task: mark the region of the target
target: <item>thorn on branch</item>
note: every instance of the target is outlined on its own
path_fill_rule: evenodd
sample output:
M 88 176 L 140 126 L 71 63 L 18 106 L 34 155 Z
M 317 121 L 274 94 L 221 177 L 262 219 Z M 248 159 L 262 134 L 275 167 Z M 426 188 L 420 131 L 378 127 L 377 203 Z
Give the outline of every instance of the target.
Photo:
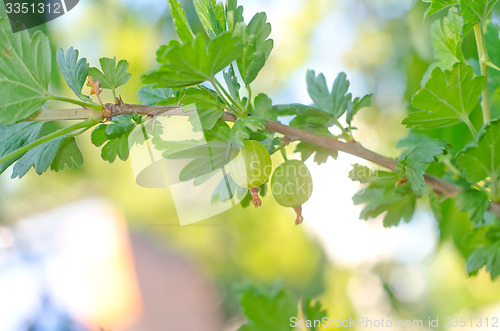
M 120 96 L 115 98 L 115 104 L 119 106 L 123 106 L 124 104 L 121 94 Z

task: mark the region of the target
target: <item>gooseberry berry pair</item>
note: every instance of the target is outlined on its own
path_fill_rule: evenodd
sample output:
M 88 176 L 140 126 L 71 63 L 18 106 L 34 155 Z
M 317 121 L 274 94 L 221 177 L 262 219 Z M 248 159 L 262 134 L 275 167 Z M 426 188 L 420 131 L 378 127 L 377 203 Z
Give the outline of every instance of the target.
M 302 223 L 303 219 L 301 211 L 301 205 L 307 201 L 311 195 L 312 191 L 312 179 L 309 171 L 307 167 L 302 161 L 296 160 L 287 160 L 276 168 L 271 179 L 271 190 L 276 201 L 281 205 L 287 207 L 293 207 L 297 214 L 296 224 Z M 259 142 L 252 140 L 246 140 L 243 148 L 240 152 L 228 165 L 229 170 L 234 181 L 240 186 L 248 188 L 250 190 L 255 207 L 261 206 L 261 200 L 258 194 L 258 187 L 266 182 L 271 174 L 272 170 L 272 165 L 269 153 L 265 147 Z

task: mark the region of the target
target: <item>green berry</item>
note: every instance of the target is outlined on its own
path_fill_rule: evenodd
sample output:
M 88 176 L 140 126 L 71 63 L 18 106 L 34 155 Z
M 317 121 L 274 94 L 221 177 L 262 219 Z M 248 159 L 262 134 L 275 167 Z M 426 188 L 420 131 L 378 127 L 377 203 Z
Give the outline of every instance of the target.
M 229 171 L 233 179 L 239 186 L 249 188 L 249 189 L 257 187 L 265 183 L 268 179 L 272 171 L 272 165 L 269 153 L 265 147 L 259 142 L 251 140 L 245 140 L 244 147 L 239 153 L 228 165 Z
M 287 160 L 276 168 L 271 179 L 271 190 L 276 201 L 282 206 L 294 208 L 297 213 L 297 217 L 296 224 L 301 223 L 303 219 L 301 213 L 301 205 L 309 199 L 312 193 L 312 177 L 306 165 L 302 161 L 296 160 Z

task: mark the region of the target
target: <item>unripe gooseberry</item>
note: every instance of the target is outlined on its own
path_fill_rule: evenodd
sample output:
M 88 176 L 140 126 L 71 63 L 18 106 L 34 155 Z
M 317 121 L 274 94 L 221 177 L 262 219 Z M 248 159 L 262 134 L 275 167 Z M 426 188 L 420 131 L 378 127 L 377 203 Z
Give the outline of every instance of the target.
M 233 179 L 239 186 L 249 188 L 255 205 L 257 207 L 261 205 L 261 202 L 258 193 L 257 187 L 265 183 L 271 174 L 272 170 L 272 165 L 270 156 L 268 151 L 260 142 L 252 140 L 246 140 L 244 143 L 244 147 L 239 153 L 228 165 L 229 172 L 230 172 Z
M 296 224 L 300 224 L 303 220 L 301 206 L 304 203 L 311 197 L 313 187 L 311 175 L 306 165 L 302 161 L 296 160 L 287 160 L 276 168 L 271 179 L 271 190 L 275 199 L 280 205 L 294 208 L 297 214 Z

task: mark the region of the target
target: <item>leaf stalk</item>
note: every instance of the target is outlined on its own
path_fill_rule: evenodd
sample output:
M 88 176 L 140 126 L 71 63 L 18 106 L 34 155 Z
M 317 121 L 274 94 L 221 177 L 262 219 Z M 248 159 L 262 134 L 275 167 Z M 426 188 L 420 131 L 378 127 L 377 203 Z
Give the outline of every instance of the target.
M 51 95 L 53 96 L 49 96 L 48 100 L 53 100 L 65 102 L 81 106 L 81 107 L 94 109 L 97 110 L 102 111 L 103 107 L 99 105 L 95 104 L 93 104 L 78 100 L 70 98 Z
M 491 120 L 491 113 L 489 100 L 488 85 L 488 64 L 491 62 L 488 56 L 485 42 L 483 32 L 483 28 L 482 23 L 479 23 L 474 26 L 474 31 L 478 52 L 481 75 L 486 78 L 486 86 L 483 88 L 481 105 L 483 117 L 483 123 L 485 124 Z
M 477 139 L 477 135 L 478 135 L 477 131 L 474 127 L 472 123 L 468 117 L 465 117 L 463 120 L 465 124 L 466 124 L 470 131 L 475 141 Z
M 214 79 L 210 81 L 214 87 L 216 91 L 223 100 L 226 105 L 227 105 L 229 109 L 236 110 L 234 111 L 238 114 L 244 114 L 244 110 L 239 108 L 238 104 L 225 89 L 218 80 L 214 78 Z

